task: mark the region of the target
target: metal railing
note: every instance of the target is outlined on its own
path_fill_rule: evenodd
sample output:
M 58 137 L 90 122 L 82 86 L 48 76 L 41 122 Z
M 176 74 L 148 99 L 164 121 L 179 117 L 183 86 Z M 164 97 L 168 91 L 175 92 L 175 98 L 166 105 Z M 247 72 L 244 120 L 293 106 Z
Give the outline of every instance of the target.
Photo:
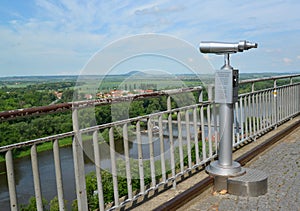
M 12 151 L 18 148 L 31 147 L 31 164 L 33 175 L 34 193 L 38 210 L 43 210 L 41 185 L 38 164 L 37 145 L 46 142 L 53 142 L 53 154 L 58 201 L 60 210 L 65 210 L 63 183 L 59 143 L 63 138 L 70 137 L 74 139 L 72 143 L 77 203 L 79 210 L 88 210 L 88 205 L 84 164 L 84 156 L 85 150 L 83 146 L 84 137 L 92 138 L 92 152 L 88 152 L 94 162 L 97 181 L 97 189 L 95 193 L 98 198 L 100 210 L 111 210 L 125 206 L 130 202 L 138 200 L 138 198 L 167 185 L 175 187 L 181 176 L 207 163 L 217 156 L 219 138 L 222 134 L 218 125 L 217 105 L 213 101 L 201 102 L 178 108 L 171 109 L 171 95 L 164 91 L 167 98 L 167 110 L 155 113 L 82 129 L 78 125 L 78 110 L 83 108 L 73 108 L 72 115 L 74 126 L 74 131 L 66 133 L 1 147 L 0 152 L 5 154 L 6 169 L 11 210 L 18 210 L 18 202 L 14 170 L 14 162 Z M 295 116 L 300 114 L 300 83 L 293 83 L 292 78 L 300 76 L 299 74 L 276 77 L 241 81 L 240 84 L 252 83 L 252 92 L 239 95 L 239 102 L 235 103 L 233 135 L 233 147 L 240 145 L 246 141 L 253 140 Z M 99 141 L 104 141 L 100 134 L 105 129 L 109 130 L 108 149 L 110 156 L 110 166 L 106 170 L 101 165 L 101 157 L 99 147 Z M 113 201 L 105 201 L 102 173 L 104 171 L 110 171 L 112 175 Z M 254 91 L 254 83 L 266 80 L 274 80 L 274 88 Z M 121 134 L 124 151 L 122 155 L 118 154 L 115 149 L 116 144 L 115 130 Z M 125 177 L 127 189 L 124 196 L 119 191 L 119 184 L 120 176 Z M 276 85 L 276 80 L 289 78 L 291 83 L 278 87 Z M 136 151 L 130 153 L 130 145 L 135 145 Z M 208 89 L 210 99 L 212 95 L 212 89 Z M 183 92 L 174 92 L 171 94 L 177 94 Z M 134 187 L 133 182 L 138 183 Z M 200 89 L 196 87 L 193 91 Z

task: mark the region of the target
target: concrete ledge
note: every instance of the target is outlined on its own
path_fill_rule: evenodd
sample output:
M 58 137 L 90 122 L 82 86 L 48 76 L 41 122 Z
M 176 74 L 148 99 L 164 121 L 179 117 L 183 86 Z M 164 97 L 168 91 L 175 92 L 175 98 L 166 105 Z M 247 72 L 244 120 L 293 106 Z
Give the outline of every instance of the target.
M 227 184 L 228 186 L 228 193 L 231 194 L 239 196 L 246 196 L 255 197 L 266 194 L 268 190 L 268 177 L 266 173 L 262 171 L 255 169 L 245 168 L 246 172 L 244 175 L 236 177 L 228 178 Z

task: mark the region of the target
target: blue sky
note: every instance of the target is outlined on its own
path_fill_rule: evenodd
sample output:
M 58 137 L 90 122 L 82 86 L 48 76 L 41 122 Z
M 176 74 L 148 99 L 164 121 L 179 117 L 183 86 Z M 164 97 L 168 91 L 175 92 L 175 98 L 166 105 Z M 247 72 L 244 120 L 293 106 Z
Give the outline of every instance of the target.
M 172 0 L 144 1 L 113 0 L 109 1 L 99 0 L 82 1 L 78 0 L 2 0 L 0 6 L 0 76 L 31 75 L 50 75 L 79 74 L 81 70 L 95 53 L 116 40 L 133 35 L 147 33 L 156 33 L 170 35 L 186 41 L 196 48 L 198 48 L 200 41 L 210 40 L 221 41 L 232 41 L 247 40 L 259 43 L 259 48 L 240 54 L 233 55 L 231 60 L 234 67 L 239 68 L 241 72 L 300 72 L 300 67 L 300 0 L 283 0 L 245 1 L 233 0 L 227 1 L 216 0 L 186 1 Z M 207 57 L 216 69 L 222 66 L 223 60 L 220 56 L 208 55 Z

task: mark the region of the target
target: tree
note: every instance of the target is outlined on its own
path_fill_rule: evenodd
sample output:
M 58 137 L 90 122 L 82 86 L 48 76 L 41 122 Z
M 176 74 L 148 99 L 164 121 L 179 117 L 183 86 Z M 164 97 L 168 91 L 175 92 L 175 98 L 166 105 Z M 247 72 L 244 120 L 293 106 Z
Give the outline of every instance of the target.
M 50 211 L 59 211 L 59 205 L 58 198 L 56 195 L 50 202 Z M 64 205 L 66 209 L 67 201 L 68 200 L 64 200 Z
M 28 204 L 26 205 L 21 205 L 20 208 L 21 211 L 37 211 L 36 203 L 36 199 L 35 197 L 31 197 L 29 200 Z M 48 203 L 46 199 L 43 198 L 42 201 L 43 210 L 46 210 L 46 207 Z

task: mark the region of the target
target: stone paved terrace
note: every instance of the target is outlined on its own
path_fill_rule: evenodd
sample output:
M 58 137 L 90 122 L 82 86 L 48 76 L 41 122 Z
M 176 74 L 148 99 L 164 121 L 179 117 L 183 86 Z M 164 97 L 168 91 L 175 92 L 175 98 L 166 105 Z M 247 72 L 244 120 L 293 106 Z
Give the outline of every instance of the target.
M 219 211 L 236 211 L 252 211 L 256 210 L 263 211 L 267 210 L 300 211 L 300 128 L 298 128 L 260 155 L 247 164 L 247 167 L 265 171 L 268 175 L 268 193 L 262 196 L 256 197 L 241 197 L 227 194 L 223 195 L 213 193 L 212 187 L 206 191 L 185 206 L 180 210 L 187 210 L 194 211 L 198 210 Z

